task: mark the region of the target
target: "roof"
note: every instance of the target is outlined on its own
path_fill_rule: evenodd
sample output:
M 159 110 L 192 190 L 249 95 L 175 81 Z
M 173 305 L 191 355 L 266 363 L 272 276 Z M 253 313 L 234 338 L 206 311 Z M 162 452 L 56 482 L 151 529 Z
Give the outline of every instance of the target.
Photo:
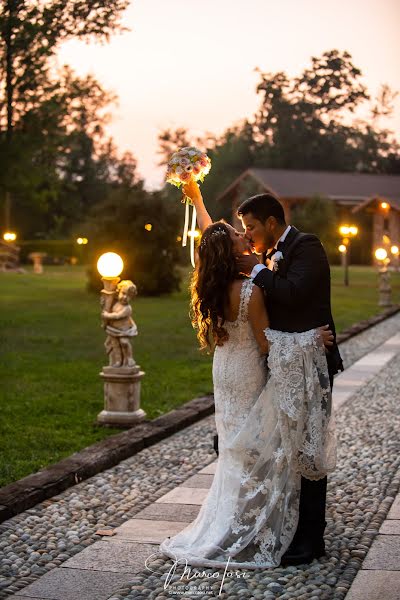
M 219 201 L 228 194 L 239 184 L 241 180 L 248 176 L 252 177 L 260 183 L 266 190 L 271 191 L 279 197 L 287 199 L 294 198 L 307 198 L 317 195 L 323 195 L 339 202 L 357 204 L 378 196 L 391 202 L 400 210 L 400 175 L 367 174 L 363 173 L 323 171 L 315 171 L 280 169 L 268 169 L 252 168 L 243 172 L 218 198 Z

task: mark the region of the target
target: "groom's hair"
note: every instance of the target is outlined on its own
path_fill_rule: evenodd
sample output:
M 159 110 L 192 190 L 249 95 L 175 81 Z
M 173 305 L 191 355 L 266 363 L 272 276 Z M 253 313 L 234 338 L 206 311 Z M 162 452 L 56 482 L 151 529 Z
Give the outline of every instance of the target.
M 284 210 L 278 199 L 272 193 L 266 193 L 260 194 L 251 197 L 242 202 L 238 208 L 237 213 L 239 217 L 251 213 L 255 218 L 263 223 L 271 216 L 275 217 L 279 224 L 283 225 L 286 224 Z

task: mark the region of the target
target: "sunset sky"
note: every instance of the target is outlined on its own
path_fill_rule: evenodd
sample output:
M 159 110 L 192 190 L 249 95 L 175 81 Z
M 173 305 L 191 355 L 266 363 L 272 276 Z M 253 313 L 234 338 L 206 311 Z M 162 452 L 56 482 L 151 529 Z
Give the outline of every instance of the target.
M 113 37 L 110 43 L 103 45 L 68 42 L 60 49 L 59 64 L 69 63 L 80 76 L 92 72 L 105 88 L 115 91 L 120 103 L 112 109 L 114 119 L 108 129 L 120 149 L 132 151 L 138 160 L 139 170 L 149 188 L 159 187 L 163 177 L 163 170 L 157 167 L 157 133 L 164 128 L 186 127 L 196 135 L 208 131 L 219 134 L 235 122 L 255 114 L 259 101 L 254 89 L 260 77 L 254 70 L 256 66 L 265 72 L 285 71 L 290 76 L 296 76 L 310 64 L 310 58 L 331 49 L 346 50 L 352 55 L 354 64 L 362 70 L 364 83 L 373 96 L 384 82 L 395 90 L 400 90 L 400 0 L 226 0 L 133 0 L 123 19 L 123 24 L 131 31 Z M 395 115 L 384 124 L 400 137 L 400 97 L 395 102 Z

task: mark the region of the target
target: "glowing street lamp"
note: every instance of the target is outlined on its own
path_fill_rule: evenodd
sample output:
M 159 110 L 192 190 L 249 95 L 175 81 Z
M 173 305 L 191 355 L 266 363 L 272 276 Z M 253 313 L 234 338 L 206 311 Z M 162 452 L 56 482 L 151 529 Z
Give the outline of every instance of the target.
M 17 235 L 13 232 L 6 232 L 5 234 L 4 232 L 3 239 L 7 242 L 12 242 L 16 241 Z
M 344 268 L 344 285 L 347 286 L 349 285 L 349 266 L 350 244 L 350 240 L 358 234 L 358 227 L 354 225 L 343 224 L 339 228 L 339 232 L 343 238 L 342 243 L 338 248 L 342 255 L 342 261 Z
M 101 303 L 104 309 L 105 310 L 109 310 L 114 299 L 116 288 L 120 280 L 119 276 L 123 270 L 124 264 L 122 258 L 117 254 L 113 252 L 107 252 L 100 256 L 97 262 L 97 269 L 102 278 L 104 288 L 101 292 Z
M 124 264 L 122 258 L 117 254 L 113 252 L 107 252 L 100 256 L 97 262 L 97 268 L 101 276 L 108 279 L 118 277 L 121 273 L 123 269 Z
M 88 244 L 88 239 L 86 238 L 79 237 L 76 241 L 78 245 L 84 245 Z
M 375 257 L 378 261 L 382 261 L 383 264 L 386 259 L 387 259 L 387 251 L 383 248 L 377 248 L 375 252 Z

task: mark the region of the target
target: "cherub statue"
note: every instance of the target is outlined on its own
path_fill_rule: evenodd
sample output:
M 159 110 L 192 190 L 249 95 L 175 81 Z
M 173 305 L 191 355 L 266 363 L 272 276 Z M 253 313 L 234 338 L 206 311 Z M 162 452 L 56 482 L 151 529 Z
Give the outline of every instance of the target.
M 132 349 L 130 339 L 138 334 L 136 323 L 132 320 L 132 309 L 129 303 L 137 294 L 137 289 L 131 280 L 122 280 L 117 286 L 118 299 L 113 305 L 110 311 L 103 310 L 101 315 L 104 320 L 107 337 L 105 344 L 106 351 L 109 356 L 109 365 L 114 367 L 129 366 L 135 366 L 135 362 L 132 355 Z

